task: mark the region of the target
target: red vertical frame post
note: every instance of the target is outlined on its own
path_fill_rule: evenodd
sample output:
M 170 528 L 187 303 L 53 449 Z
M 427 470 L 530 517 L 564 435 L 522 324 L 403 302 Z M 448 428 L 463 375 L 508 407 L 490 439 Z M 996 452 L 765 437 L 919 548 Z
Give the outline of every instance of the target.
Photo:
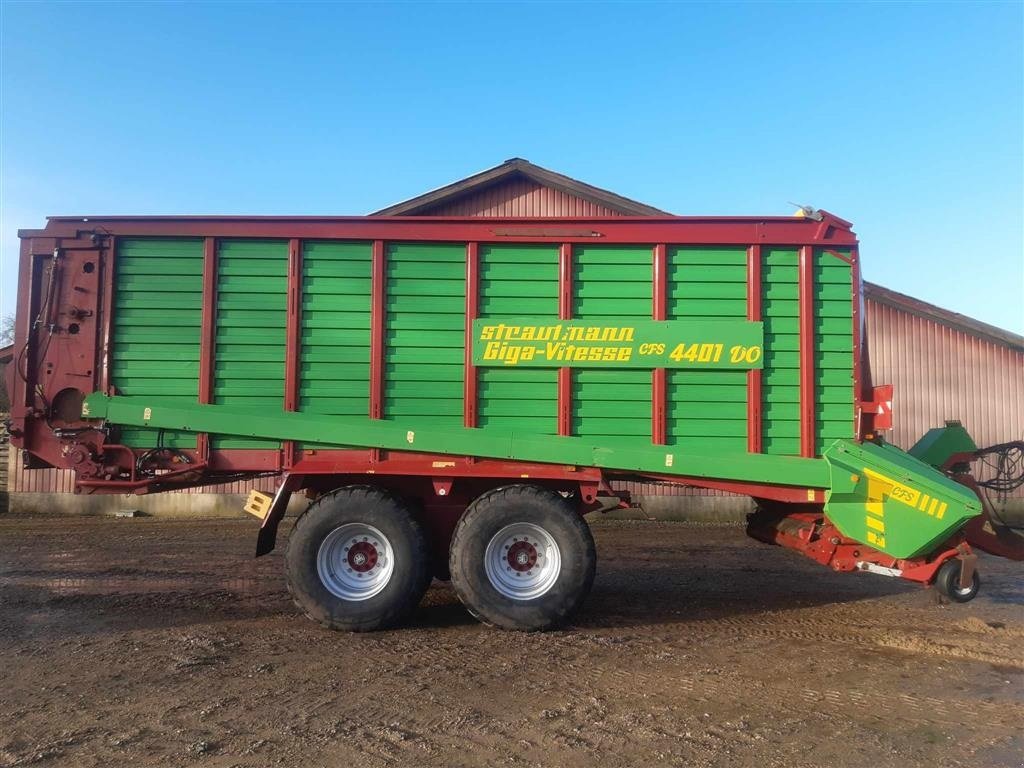
M 302 281 L 302 241 L 293 237 L 289 242 L 288 251 L 286 341 L 284 410 L 290 412 L 297 411 L 298 405 L 301 335 Z M 286 469 L 294 465 L 296 458 L 296 450 L 294 441 L 284 441 L 282 445 L 284 465 Z
M 371 340 L 369 408 L 369 418 L 378 419 L 383 418 L 384 382 L 384 364 L 386 273 L 386 249 L 384 240 L 375 240 L 372 245 L 371 278 Z M 380 461 L 383 456 L 381 449 L 371 449 L 371 460 Z
M 815 321 L 814 302 L 814 250 L 812 246 L 802 246 L 799 252 L 799 333 L 800 393 L 800 443 L 801 457 L 815 457 L 816 447 L 815 361 L 814 334 Z
M 655 368 L 652 372 L 652 443 L 662 445 L 667 442 L 667 373 L 665 368 Z M 667 319 L 667 244 L 656 244 L 653 249 L 652 280 L 652 319 L 662 321 Z
M 22 359 L 28 352 L 28 346 L 33 333 L 32 319 L 35 308 L 32 301 L 34 284 L 36 276 L 32 251 L 32 239 L 22 238 L 20 243 L 19 273 L 17 299 L 18 312 L 15 317 L 14 349 L 16 354 L 9 364 L 19 368 L 23 365 Z M 13 426 L 24 432 L 24 420 L 33 402 L 34 384 L 32 371 L 27 370 L 24 379 L 18 374 L 13 379 L 14 389 L 9 392 Z M 14 433 L 15 444 L 21 445 L 20 438 Z M 19 470 L 15 477 L 25 477 Z
M 852 317 L 853 321 L 853 383 L 856 406 L 855 413 L 854 434 L 857 439 L 861 439 L 866 431 L 862 411 L 861 402 L 874 400 L 871 381 L 869 375 L 870 370 L 867 357 L 867 350 L 864 339 L 864 323 L 863 288 L 860 270 L 859 255 L 857 246 L 850 249 Z M 875 428 L 872 420 L 871 428 Z
M 205 237 L 204 245 L 200 353 L 198 399 L 200 404 L 209 404 L 213 402 L 215 362 L 215 341 L 216 331 L 218 264 L 217 241 L 215 237 Z M 197 437 L 197 452 L 201 460 L 208 460 L 210 455 L 209 433 L 199 433 Z
M 748 371 L 747 396 L 748 452 L 759 453 L 763 451 L 762 384 L 762 369 L 752 369 Z M 753 245 L 748 248 L 747 291 L 747 320 L 760 323 L 763 319 L 762 308 L 762 254 L 760 245 Z M 764 346 L 762 341 L 762 351 Z
M 371 281 L 371 348 L 370 371 L 369 418 L 379 419 L 383 417 L 383 408 L 385 300 L 385 282 L 386 278 L 385 259 L 385 245 L 383 240 L 374 240 L 372 248 Z
M 111 361 L 110 356 L 113 337 L 113 316 L 116 270 L 116 260 L 117 238 L 111 235 L 106 241 L 106 254 L 99 259 L 99 267 L 101 272 L 99 284 L 100 289 L 103 293 L 101 304 L 101 316 L 98 329 L 99 337 L 99 347 L 101 351 L 101 364 L 99 382 L 99 390 L 110 395 L 115 394 L 111 378 Z
M 477 242 L 468 242 L 466 248 L 466 273 L 465 280 L 466 302 L 465 337 L 464 370 L 464 427 L 476 427 L 478 423 L 478 398 L 477 394 L 478 380 L 476 368 L 473 362 L 473 346 L 474 340 L 473 325 L 479 314 L 479 247 Z
M 571 319 L 573 312 L 573 284 L 572 243 L 562 243 L 559 250 L 559 319 L 564 320 Z M 557 426 L 559 435 L 570 435 L 572 431 L 572 373 L 570 368 L 564 367 L 558 369 L 558 413 Z

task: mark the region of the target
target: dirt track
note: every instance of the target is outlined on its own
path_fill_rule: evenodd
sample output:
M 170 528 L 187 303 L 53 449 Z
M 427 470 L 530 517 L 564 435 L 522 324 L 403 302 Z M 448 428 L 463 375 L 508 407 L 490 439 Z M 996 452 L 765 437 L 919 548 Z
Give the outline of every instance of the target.
M 930 591 L 879 577 L 833 574 L 795 555 L 746 540 L 740 528 L 601 521 L 594 526 L 600 556 L 596 586 L 576 624 L 566 631 L 531 635 L 500 632 L 474 623 L 448 588 L 432 587 L 411 627 L 373 635 L 332 634 L 300 617 L 287 599 L 279 554 L 253 561 L 254 524 L 247 521 L 178 522 L 149 520 L 0 518 L 0 524 L 0 765 L 87 766 L 626 766 L 1020 766 L 1024 758 L 1024 582 L 1020 565 L 985 558 L 983 595 L 968 606 L 939 605 Z

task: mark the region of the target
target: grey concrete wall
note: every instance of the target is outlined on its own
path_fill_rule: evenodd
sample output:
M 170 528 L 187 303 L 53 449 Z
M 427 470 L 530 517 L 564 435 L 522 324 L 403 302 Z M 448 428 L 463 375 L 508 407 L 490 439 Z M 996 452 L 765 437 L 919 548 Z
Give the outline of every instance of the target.
M 103 515 L 125 510 L 138 510 L 147 515 L 172 518 L 230 517 L 247 516 L 243 509 L 246 497 L 241 495 L 204 493 L 192 494 L 168 493 L 139 496 L 129 495 L 81 495 L 61 493 L 11 493 L 9 507 L 13 514 Z M 753 503 L 745 497 L 669 497 L 647 496 L 634 499 L 642 508 L 605 513 L 607 517 L 618 519 L 650 519 L 707 522 L 742 522 Z M 305 498 L 295 495 L 288 511 L 298 511 L 305 507 Z
M 16 514 L 104 515 L 123 510 L 138 510 L 148 515 L 173 518 L 232 517 L 247 516 L 243 509 L 246 496 L 231 494 L 198 493 L 194 494 L 168 493 L 139 496 L 123 495 L 100 495 L 86 496 L 62 493 L 10 493 L 9 498 L 9 511 Z M 753 508 L 753 503 L 748 497 L 734 496 L 638 496 L 633 498 L 640 508 L 603 513 L 606 517 L 614 519 L 649 519 L 673 521 L 724 523 L 741 523 Z M 998 508 L 1006 521 L 1016 525 L 1024 525 L 1024 500 L 1011 498 L 1005 508 Z M 294 495 L 289 508 L 289 513 L 298 513 L 307 503 L 302 495 Z
M 25 514 L 103 515 L 125 510 L 138 510 L 148 515 L 164 517 L 234 517 L 247 515 L 242 509 L 246 498 L 240 495 L 203 493 L 195 494 L 161 493 L 141 496 L 129 495 L 82 495 L 63 493 L 38 493 L 16 492 L 10 494 L 8 507 L 11 513 Z

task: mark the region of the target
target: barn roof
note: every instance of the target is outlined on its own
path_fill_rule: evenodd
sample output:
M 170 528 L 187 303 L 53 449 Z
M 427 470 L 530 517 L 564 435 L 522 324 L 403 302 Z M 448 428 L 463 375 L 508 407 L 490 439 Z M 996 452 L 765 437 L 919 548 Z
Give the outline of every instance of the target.
M 624 215 L 640 216 L 672 215 L 659 209 L 539 166 L 521 158 L 512 158 L 496 166 L 449 184 L 377 211 L 370 215 L 410 216 L 415 215 L 431 215 L 439 207 L 464 197 L 478 193 L 486 189 L 521 179 L 526 179 L 546 188 L 553 189 Z
M 867 299 L 940 324 L 985 340 L 1007 346 L 1017 351 L 1024 352 L 1024 337 L 1010 331 L 983 322 L 876 284 L 864 281 L 864 294 Z

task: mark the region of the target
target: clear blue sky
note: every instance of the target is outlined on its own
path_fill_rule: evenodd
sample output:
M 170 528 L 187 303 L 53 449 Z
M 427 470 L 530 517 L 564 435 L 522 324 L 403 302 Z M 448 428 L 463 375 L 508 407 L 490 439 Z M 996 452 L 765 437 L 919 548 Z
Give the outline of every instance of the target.
M 350 214 L 370 211 L 517 156 L 679 214 L 787 214 L 790 200 L 828 209 L 856 223 L 867 279 L 1017 332 L 1024 332 L 1024 15 L 1022 2 L 917 4 L 413 4 L 372 5 L 4 3 L 2 7 L 2 179 L 0 312 L 13 311 L 17 227 L 41 227 L 47 214 Z

